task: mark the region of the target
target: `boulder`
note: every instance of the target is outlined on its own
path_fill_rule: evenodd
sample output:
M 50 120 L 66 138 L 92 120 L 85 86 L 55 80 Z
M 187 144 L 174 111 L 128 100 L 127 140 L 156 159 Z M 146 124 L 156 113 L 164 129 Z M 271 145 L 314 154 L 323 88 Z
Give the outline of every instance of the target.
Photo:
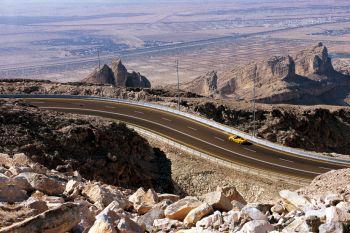
M 93 226 L 90 228 L 89 233 L 117 233 L 117 230 L 115 229 L 113 225 L 106 220 L 100 218 L 95 221 Z
M 156 192 L 152 189 L 150 189 L 146 192 L 142 189 L 144 188 L 139 188 L 134 194 L 129 197 L 129 202 L 130 200 L 133 204 L 135 210 L 140 214 L 144 214 L 148 212 L 158 201 L 158 197 Z
M 30 209 L 31 209 L 35 210 L 36 214 L 39 214 L 44 212 L 48 210 L 48 207 L 45 201 L 39 200 L 33 199 L 35 198 L 30 197 L 29 199 L 25 201 L 24 206 Z
M 104 209 L 97 215 L 96 214 L 96 219 L 101 218 L 107 219 L 111 222 L 113 222 L 120 219 L 120 218 L 117 213 L 118 213 L 121 208 L 122 210 L 120 203 L 117 201 L 113 201 Z
M 123 209 L 128 207 L 130 203 L 126 200 L 124 199 L 122 194 L 120 191 L 113 189 L 109 188 L 108 186 L 104 186 L 96 184 L 89 184 L 84 187 L 82 191 L 82 195 L 86 197 L 93 203 L 100 208 L 103 209 L 109 205 L 112 201 L 117 200 Z
M 175 202 L 181 199 L 180 198 L 178 195 L 172 194 L 158 194 L 158 200 L 159 202 L 167 199 L 168 200 L 173 201 L 171 202 Z
M 11 202 L 9 203 L 18 202 L 22 202 L 26 200 L 28 198 L 27 193 L 26 191 L 20 189 L 15 186 L 11 185 L 7 185 L 9 186 L 1 187 L 0 190 L 0 202 Z
M 141 225 L 145 225 L 147 230 L 150 232 L 152 231 L 152 228 L 154 220 L 159 219 L 161 219 L 165 217 L 164 211 L 168 206 L 172 204 L 172 203 L 170 200 L 166 199 L 157 204 L 150 210 L 145 214 L 140 217 L 137 221 L 138 224 Z
M 20 189 L 27 191 L 32 191 L 33 189 L 33 188 L 28 181 L 25 174 L 21 173 L 22 174 L 19 174 L 11 179 L 12 184 L 19 188 Z
M 43 174 L 31 173 L 23 173 L 23 174 L 27 179 L 33 189 L 41 191 L 49 195 L 62 195 L 65 189 L 65 183 L 57 179 L 58 178 L 49 177 Z
M 196 208 L 202 204 L 202 202 L 197 199 L 198 198 L 188 196 L 170 205 L 166 208 L 164 213 L 167 218 L 176 220 L 183 221 L 184 219 L 191 210 Z
M 76 197 L 80 194 L 83 188 L 83 187 L 82 183 L 75 180 L 69 180 L 66 185 L 64 193 L 64 195 L 69 196 L 69 197 L 74 199 Z
M 79 223 L 75 228 L 76 231 L 79 232 L 86 232 L 94 225 L 95 219 L 96 214 L 97 216 L 98 210 L 94 205 L 85 200 L 81 200 L 74 202 L 79 206 L 80 212 L 80 217 L 81 221 Z
M 326 223 L 319 226 L 319 233 L 341 233 L 345 232 L 345 228 L 343 224 L 339 222 L 329 222 L 331 223 Z
M 276 213 L 281 214 L 286 211 L 283 205 L 278 203 L 276 204 L 275 205 L 271 207 L 271 212 L 275 212 Z
M 269 232 L 274 230 L 274 228 L 268 221 L 264 220 L 255 220 L 245 223 L 239 233 L 264 233 Z
M 222 216 L 220 212 L 219 211 L 215 211 L 212 215 L 209 216 L 204 218 L 196 223 L 196 227 L 199 228 L 206 228 L 204 229 L 211 227 L 215 229 L 219 229 L 220 226 L 223 222 Z
M 144 229 L 136 223 L 129 218 L 128 217 L 124 217 L 120 219 L 118 225 L 117 224 L 118 232 L 121 233 L 141 233 L 145 232 L 145 229 Z
M 306 206 L 312 205 L 311 204 L 309 201 L 309 200 L 304 197 L 299 195 L 295 192 L 294 192 L 287 190 L 283 190 L 279 192 L 280 197 L 284 199 L 287 202 L 291 204 L 297 208 L 302 209 Z
M 237 201 L 243 204 L 244 205 L 248 204 L 247 203 L 245 200 L 237 190 L 234 186 L 224 186 L 222 187 L 218 186 L 216 190 L 217 192 L 221 192 L 222 193 L 231 201 Z
M 16 223 L 10 226 L 0 229 L 0 233 L 16 232 L 17 233 L 39 232 L 43 233 L 62 232 L 68 232 L 76 225 L 80 222 L 79 207 L 72 203 L 65 203 L 59 207 L 45 212 L 41 214 L 29 218 L 21 222 Z
M 350 214 L 347 209 L 345 211 L 336 207 L 332 206 L 327 208 L 326 209 L 326 221 L 327 223 L 336 222 L 350 223 Z
M 169 219 L 170 218 L 166 218 L 162 219 L 158 219 L 154 220 L 153 227 L 153 231 L 150 232 L 168 232 L 172 229 L 180 229 L 183 225 L 183 223 L 177 220 Z
M 22 166 L 24 167 L 12 166 L 9 169 L 9 170 L 12 174 L 14 176 L 19 175 L 21 173 L 33 172 L 32 168 L 28 167 L 26 167 Z
M 320 220 L 316 216 L 312 216 L 307 218 L 304 216 L 300 216 L 302 217 L 297 217 L 290 219 L 293 221 L 285 227 L 282 232 L 288 233 L 291 232 L 298 232 L 302 233 L 317 232 L 320 224 Z
M 228 224 L 236 223 L 240 220 L 241 216 L 241 215 L 240 211 L 236 211 L 232 210 L 228 212 L 223 217 L 224 222 Z
M 241 215 L 243 218 L 243 216 L 250 219 L 255 220 L 268 220 L 268 217 L 259 210 L 258 209 L 253 207 L 245 206 L 241 211 Z
M 232 210 L 235 210 L 240 211 L 245 205 L 235 200 L 231 201 L 232 206 Z
M 345 200 L 341 196 L 337 194 L 330 194 L 328 195 L 324 198 L 324 201 L 326 205 L 335 206 L 339 203 Z
M 203 197 L 204 201 L 210 205 L 216 210 L 224 211 L 228 212 L 228 211 L 232 210 L 233 207 L 230 200 L 221 192 L 215 191 L 217 192 L 206 193 L 208 194 L 203 195 Z
M 203 203 L 203 204 L 194 209 L 191 210 L 187 215 L 184 220 L 184 225 L 187 227 L 193 226 L 194 225 L 200 220 L 204 217 L 214 212 L 214 210 L 211 205 L 210 205 L 207 203 Z

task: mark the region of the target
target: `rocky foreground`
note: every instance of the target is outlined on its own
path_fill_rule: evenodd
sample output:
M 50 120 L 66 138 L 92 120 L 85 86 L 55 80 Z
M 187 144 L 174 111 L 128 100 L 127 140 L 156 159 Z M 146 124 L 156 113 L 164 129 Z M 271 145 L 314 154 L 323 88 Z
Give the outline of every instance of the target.
M 248 233 L 279 232 L 318 232 L 323 233 L 348 232 L 350 224 L 350 169 L 329 172 L 316 178 L 311 185 L 296 192 L 287 190 L 280 191 L 280 199 L 273 204 L 255 203 L 247 203 L 234 187 L 219 187 L 211 192 L 196 197 L 188 196 L 181 198 L 175 194 L 158 193 L 153 189 L 146 190 L 141 188 L 134 191 L 96 181 L 84 179 L 78 171 L 62 172 L 47 169 L 23 154 L 16 154 L 12 157 L 1 153 L 0 163 L 0 232 L 87 232 L 94 233 L 117 232 L 125 233 L 138 232 L 235 232 Z M 337 182 L 329 183 L 336 178 Z

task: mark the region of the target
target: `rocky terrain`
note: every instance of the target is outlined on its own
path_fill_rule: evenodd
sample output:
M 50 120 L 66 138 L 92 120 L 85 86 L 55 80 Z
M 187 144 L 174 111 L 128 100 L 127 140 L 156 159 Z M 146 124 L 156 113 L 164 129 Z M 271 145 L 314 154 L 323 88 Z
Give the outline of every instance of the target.
M 179 233 L 212 232 L 237 232 L 244 233 L 277 232 L 316 232 L 325 233 L 348 232 L 350 221 L 350 196 L 349 187 L 343 185 L 349 183 L 349 169 L 329 172 L 318 177 L 308 186 L 296 191 L 283 190 L 279 191 L 279 198 L 271 204 L 260 202 L 247 203 L 234 186 L 226 186 L 220 187 L 198 196 L 187 196 L 182 198 L 174 194 L 158 193 L 153 189 L 145 189 L 141 187 L 134 191 L 107 184 L 97 180 L 85 180 L 78 171 L 60 172 L 40 165 L 23 154 L 16 154 L 12 156 L 5 154 L 0 154 L 0 232 L 87 232 L 94 233 L 117 232 L 125 233 L 138 232 L 175 232 Z
M 82 80 L 82 82 L 98 84 L 108 84 L 119 87 L 132 87 L 151 88 L 151 83 L 147 78 L 136 72 L 129 73 L 126 68 L 122 63 L 120 59 L 112 60 L 111 68 L 105 64 L 101 69 L 97 69 L 86 78 Z
M 306 106 L 286 105 L 273 105 L 257 103 L 256 125 L 259 136 L 273 142 L 279 143 L 283 145 L 305 149 L 314 151 L 327 153 L 327 156 L 339 156 L 338 154 L 350 155 L 350 141 L 348 132 L 350 129 L 349 116 L 350 109 L 347 107 L 341 107 L 325 105 Z M 114 87 L 111 85 L 101 85 L 77 83 L 57 83 L 46 81 L 1 80 L 0 85 L 0 94 L 13 94 L 17 93 L 32 94 L 53 94 L 84 95 L 101 96 L 151 102 L 176 108 L 177 104 L 177 91 L 161 89 L 119 88 Z M 220 100 L 211 98 L 203 97 L 194 93 L 181 91 L 181 110 L 196 114 L 239 129 L 249 133 L 253 131 L 253 111 L 252 104 L 244 101 Z
M 326 47 L 321 43 L 311 48 L 299 52 L 294 56 L 274 56 L 269 59 L 260 61 L 255 61 L 249 64 L 237 66 L 221 74 L 216 78 L 209 74 L 182 85 L 183 88 L 188 88 L 192 91 L 201 95 L 210 96 L 214 96 L 217 98 L 232 98 L 238 100 L 252 100 L 254 96 L 253 91 L 255 81 L 255 91 L 257 101 L 267 103 L 290 103 L 312 97 L 312 101 L 304 102 L 304 104 L 322 103 L 342 105 L 349 105 L 348 98 L 350 94 L 350 90 L 349 85 L 350 81 L 350 77 L 347 72 L 342 69 L 339 72 L 334 69 Z M 348 87 L 336 96 L 338 88 Z M 297 103 L 302 104 L 303 100 Z
M 348 186 L 350 170 L 346 169 L 327 173 L 315 178 L 311 184 L 298 190 L 292 189 L 286 190 L 281 183 L 276 184 L 271 177 L 271 183 L 246 174 L 233 172 L 234 179 L 220 169 L 209 164 L 204 166 L 205 162 L 187 156 L 183 158 L 170 148 L 165 148 L 166 153 L 171 153 L 170 160 L 175 163 L 170 172 L 170 162 L 163 152 L 153 147 L 164 147 L 156 142 L 148 142 L 133 131 L 123 125 L 90 117 L 44 111 L 17 101 L 0 101 L 0 136 L 0 232 L 88 232 L 92 233 L 117 232 L 125 233 L 134 232 L 176 232 L 180 233 L 203 232 L 238 232 L 242 233 L 261 232 L 348 232 L 350 222 L 350 190 Z
M 273 106 L 269 109 L 260 109 L 256 111 L 257 127 L 257 135 L 270 141 L 292 147 L 301 148 L 312 151 L 346 154 L 350 154 L 350 109 L 344 108 L 340 108 L 335 110 L 331 110 L 319 107 L 306 109 L 290 106 Z M 252 132 L 253 128 L 253 114 L 252 110 L 242 109 L 233 109 L 226 105 L 218 104 L 211 102 L 207 102 L 202 104 L 196 104 L 192 106 L 193 110 L 208 118 L 224 124 L 236 127 L 247 132 Z

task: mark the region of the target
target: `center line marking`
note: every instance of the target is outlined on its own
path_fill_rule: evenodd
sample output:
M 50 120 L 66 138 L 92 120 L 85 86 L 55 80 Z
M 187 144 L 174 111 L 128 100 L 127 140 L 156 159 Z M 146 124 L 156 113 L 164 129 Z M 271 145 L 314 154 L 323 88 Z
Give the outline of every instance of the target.
M 221 147 L 207 141 L 185 133 L 179 130 L 163 125 L 159 123 L 129 115 L 120 113 L 110 112 L 101 110 L 87 109 L 79 108 L 57 107 L 41 107 L 41 109 L 52 109 L 57 111 L 62 110 L 74 110 L 92 112 L 106 113 L 114 115 L 127 117 L 131 118 L 145 121 L 156 125 L 161 126 L 178 133 L 192 138 L 193 139 L 200 141 L 205 144 L 224 150 L 229 153 L 243 157 L 248 158 L 251 160 L 258 161 L 265 164 L 274 165 L 274 166 L 289 169 L 296 171 L 306 172 L 311 174 L 318 175 L 323 174 L 319 172 L 313 172 L 308 170 L 304 170 L 280 164 L 271 163 L 264 160 L 252 157 Z
M 115 109 L 115 107 L 111 106 L 105 106 L 106 108 Z
M 245 147 L 243 149 L 256 153 L 256 151 Z
M 293 161 L 281 158 L 278 159 L 288 162 L 293 163 L 295 162 Z
M 217 137 L 213 137 L 219 140 L 224 141 L 224 139 Z
M 333 170 L 332 169 L 324 167 L 319 166 L 321 167 L 318 168 L 329 170 Z
M 134 110 L 136 111 L 134 111 L 135 113 L 144 114 L 143 112 L 139 111 Z
M 171 122 L 172 120 L 165 118 L 162 117 L 163 120 Z
M 188 126 L 188 128 L 192 130 L 196 131 L 198 130 L 192 127 Z

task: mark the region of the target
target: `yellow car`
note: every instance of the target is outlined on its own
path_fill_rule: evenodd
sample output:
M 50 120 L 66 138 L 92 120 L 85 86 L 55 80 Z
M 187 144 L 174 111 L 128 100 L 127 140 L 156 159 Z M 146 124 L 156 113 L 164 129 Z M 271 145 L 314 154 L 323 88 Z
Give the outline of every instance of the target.
M 244 144 L 248 142 L 247 139 L 239 137 L 240 136 L 234 135 L 230 135 L 232 136 L 229 136 L 228 140 L 239 144 Z

